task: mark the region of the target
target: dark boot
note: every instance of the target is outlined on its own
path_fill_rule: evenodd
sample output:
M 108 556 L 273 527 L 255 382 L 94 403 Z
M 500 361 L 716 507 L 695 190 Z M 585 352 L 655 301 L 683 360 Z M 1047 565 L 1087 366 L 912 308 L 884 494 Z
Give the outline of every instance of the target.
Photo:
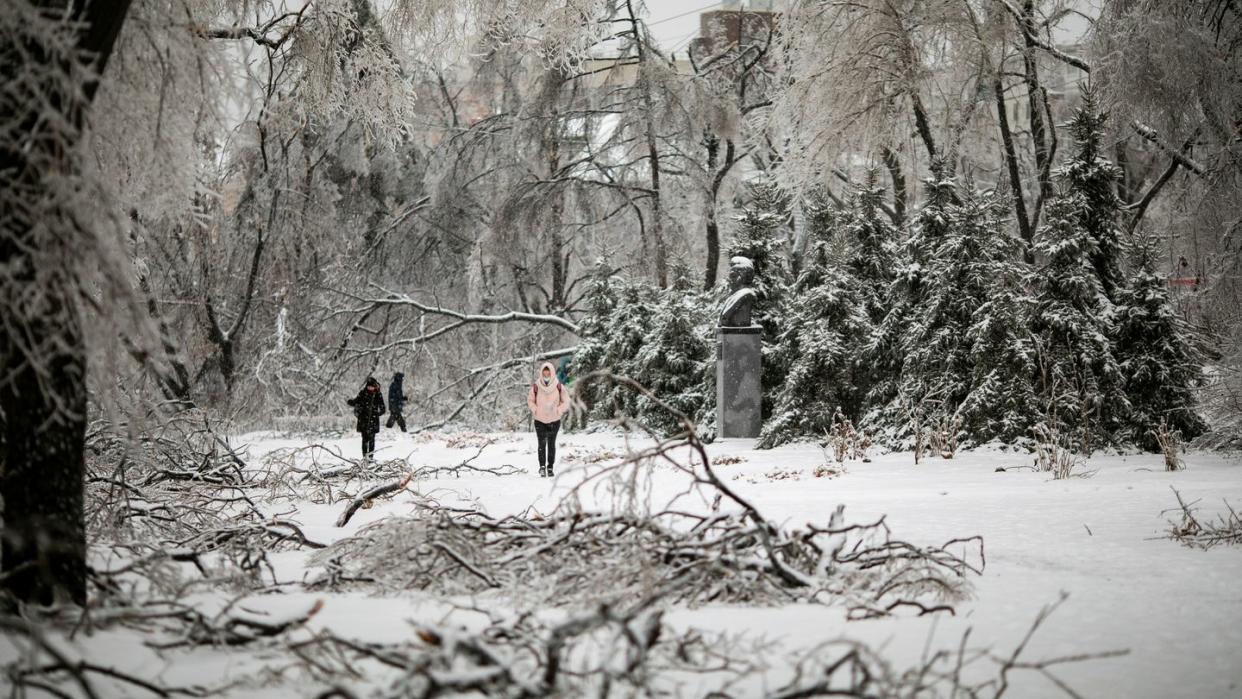
M 539 471 L 539 477 L 546 477 L 547 475 L 547 470 L 545 466 L 541 465 L 540 464 Z
M 554 475 L 553 465 L 549 464 L 546 468 L 546 473 L 547 477 L 553 477 Z

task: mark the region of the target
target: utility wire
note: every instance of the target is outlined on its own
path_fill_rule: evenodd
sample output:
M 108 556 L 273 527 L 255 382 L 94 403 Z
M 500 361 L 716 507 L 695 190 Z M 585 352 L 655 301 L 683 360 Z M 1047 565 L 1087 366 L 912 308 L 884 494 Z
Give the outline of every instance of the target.
M 687 11 L 680 14 L 661 19 L 654 22 L 648 22 L 647 26 L 653 26 L 684 17 L 696 13 L 717 7 L 722 3 L 718 1 L 704 6 Z

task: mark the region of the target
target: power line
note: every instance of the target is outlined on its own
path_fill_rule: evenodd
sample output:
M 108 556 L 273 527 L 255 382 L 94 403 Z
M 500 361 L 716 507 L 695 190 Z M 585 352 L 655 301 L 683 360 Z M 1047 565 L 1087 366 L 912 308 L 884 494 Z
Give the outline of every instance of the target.
M 704 6 L 687 11 L 677 15 L 672 16 L 653 22 L 647 22 L 648 27 L 653 26 L 684 17 L 692 14 L 700 12 L 720 6 L 721 2 L 717 1 Z
M 699 30 L 696 29 L 675 42 L 672 47 L 666 49 L 670 54 L 689 44 L 693 39 L 698 37 Z

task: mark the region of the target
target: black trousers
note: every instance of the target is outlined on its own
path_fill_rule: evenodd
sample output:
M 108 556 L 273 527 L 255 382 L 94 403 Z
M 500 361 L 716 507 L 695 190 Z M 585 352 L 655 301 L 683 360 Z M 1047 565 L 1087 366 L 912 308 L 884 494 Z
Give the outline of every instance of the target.
M 389 417 L 386 423 L 386 428 L 392 428 L 395 422 L 400 426 L 401 431 L 406 432 L 407 428 L 404 416 L 400 409 L 395 409 L 390 412 Z
M 535 420 L 534 424 L 538 443 L 538 455 L 540 467 L 552 467 L 555 462 L 555 442 L 560 426 L 560 420 L 550 423 L 545 423 Z
M 372 432 L 362 432 L 362 449 L 364 458 L 368 459 L 372 459 L 376 448 L 375 445 L 376 433 Z

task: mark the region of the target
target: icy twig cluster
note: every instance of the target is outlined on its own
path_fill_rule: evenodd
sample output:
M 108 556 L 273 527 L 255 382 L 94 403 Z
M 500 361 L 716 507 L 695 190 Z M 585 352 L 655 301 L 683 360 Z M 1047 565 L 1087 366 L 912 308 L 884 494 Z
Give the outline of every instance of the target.
M 1226 502 L 1225 512 L 1217 516 L 1216 521 L 1202 520 L 1196 516 L 1194 507 L 1198 501 L 1186 503 L 1178 491 L 1173 489 L 1179 507 L 1173 511 L 1181 514 L 1181 522 L 1170 522 L 1169 537 L 1191 547 L 1207 549 L 1220 544 L 1242 544 L 1242 515 Z

